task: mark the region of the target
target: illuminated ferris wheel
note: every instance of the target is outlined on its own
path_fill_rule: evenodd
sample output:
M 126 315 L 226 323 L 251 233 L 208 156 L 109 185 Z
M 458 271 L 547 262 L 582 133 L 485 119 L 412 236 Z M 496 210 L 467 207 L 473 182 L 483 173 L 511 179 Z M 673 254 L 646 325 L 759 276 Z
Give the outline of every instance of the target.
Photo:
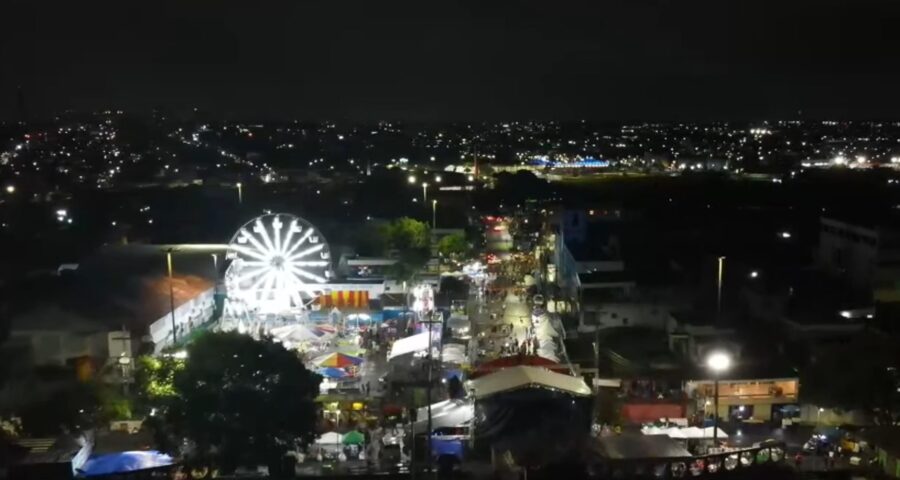
M 323 292 L 324 285 L 331 280 L 331 259 L 329 246 L 324 238 L 312 224 L 292 214 L 266 214 L 248 222 L 239 229 L 230 242 L 227 257 L 231 262 L 225 274 L 225 283 L 230 301 L 251 313 L 263 314 L 274 313 L 286 313 L 305 309 L 307 305 Z

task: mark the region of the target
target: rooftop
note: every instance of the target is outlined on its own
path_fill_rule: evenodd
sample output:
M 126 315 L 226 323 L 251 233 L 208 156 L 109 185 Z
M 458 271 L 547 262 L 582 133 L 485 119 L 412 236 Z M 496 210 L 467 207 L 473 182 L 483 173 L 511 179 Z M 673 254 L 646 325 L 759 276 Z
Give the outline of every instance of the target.
M 25 330 L 58 326 L 91 329 L 101 325 L 112 329 L 145 327 L 170 311 L 166 255 L 169 246 L 157 245 L 131 245 L 102 248 L 81 262 L 76 270 L 63 272 L 60 276 L 32 279 L 22 295 L 17 297 L 11 320 L 13 327 Z M 214 261 L 209 249 L 183 249 L 173 251 L 173 290 L 176 307 L 213 287 L 215 278 Z M 223 251 L 219 251 L 217 265 L 221 267 L 224 260 Z

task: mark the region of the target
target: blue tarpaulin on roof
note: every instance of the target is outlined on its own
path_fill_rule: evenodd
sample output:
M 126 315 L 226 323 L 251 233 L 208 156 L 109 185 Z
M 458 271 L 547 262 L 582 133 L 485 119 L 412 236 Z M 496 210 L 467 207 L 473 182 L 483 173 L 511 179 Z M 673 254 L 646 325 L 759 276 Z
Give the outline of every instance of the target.
M 157 451 L 130 451 L 108 454 L 99 456 L 88 459 L 82 468 L 80 473 L 86 477 L 114 474 L 164 467 L 173 464 L 172 457 Z

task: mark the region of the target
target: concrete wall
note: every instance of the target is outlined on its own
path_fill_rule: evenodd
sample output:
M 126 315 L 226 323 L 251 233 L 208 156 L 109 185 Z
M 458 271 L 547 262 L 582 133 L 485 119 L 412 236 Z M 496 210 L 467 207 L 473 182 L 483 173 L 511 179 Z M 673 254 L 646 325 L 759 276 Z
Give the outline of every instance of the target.
M 179 339 L 186 335 L 196 328 L 209 320 L 214 310 L 214 289 L 212 288 L 175 308 L 174 314 L 176 327 L 178 331 L 177 335 Z M 172 315 L 170 311 L 150 325 L 149 332 L 155 347 L 156 354 L 172 343 Z
M 599 305 L 583 305 L 581 319 L 577 330 L 584 332 L 591 332 L 598 328 L 600 329 L 626 326 L 637 327 L 648 327 L 665 330 L 669 315 L 668 309 L 661 305 L 646 303 L 603 303 Z

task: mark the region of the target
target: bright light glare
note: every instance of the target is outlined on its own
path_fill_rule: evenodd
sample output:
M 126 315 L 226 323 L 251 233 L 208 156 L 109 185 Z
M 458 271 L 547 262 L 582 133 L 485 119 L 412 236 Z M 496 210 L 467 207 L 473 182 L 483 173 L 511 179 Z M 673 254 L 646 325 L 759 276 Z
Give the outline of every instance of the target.
M 14 193 L 16 190 L 15 186 L 11 185 L 7 185 L 5 188 L 6 192 L 10 194 Z
M 780 236 L 785 239 L 790 239 L 792 235 L 791 234 L 791 233 L 787 231 L 784 231 L 780 233 Z
M 442 181 L 442 177 L 439 175 L 435 177 L 435 181 L 436 183 L 440 183 Z
M 759 272 L 755 270 L 750 272 L 750 278 L 756 278 L 759 276 Z
M 706 361 L 707 367 L 716 372 L 722 372 L 730 368 L 731 362 L 731 358 L 729 354 L 719 351 L 721 352 L 713 352 L 708 356 Z
M 64 217 L 67 216 L 67 210 L 65 209 L 59 209 L 56 211 L 56 215 L 60 217 Z
M 414 175 L 410 175 L 408 178 L 408 183 L 413 184 L 417 183 L 416 182 L 416 178 Z

